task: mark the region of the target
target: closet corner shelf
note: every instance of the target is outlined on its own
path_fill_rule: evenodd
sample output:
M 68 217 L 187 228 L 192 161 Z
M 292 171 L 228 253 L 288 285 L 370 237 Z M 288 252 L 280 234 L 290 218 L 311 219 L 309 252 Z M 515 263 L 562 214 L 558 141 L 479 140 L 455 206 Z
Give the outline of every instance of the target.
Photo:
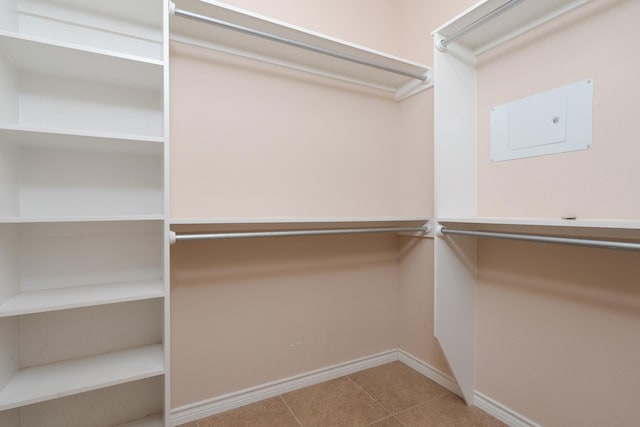
M 22 40 L 45 45 L 56 46 L 60 48 L 69 49 L 81 52 L 85 52 L 93 54 L 116 58 L 128 61 L 138 62 L 161 67 L 165 64 L 163 61 L 143 56 L 138 56 L 109 50 L 90 47 L 85 45 L 52 40 L 52 39 L 29 35 L 11 31 L 4 30 L 0 30 L 0 37 L 12 38 L 18 40 Z
M 8 383 L 0 392 L 0 411 L 19 407 L 101 388 L 152 377 L 164 374 L 164 358 L 162 345 L 156 344 L 138 348 L 33 367 L 23 369 L 15 373 Z
M 510 0 L 486 0 L 473 6 L 434 31 L 434 35 L 445 39 L 455 35 L 456 43 L 477 54 L 478 54 L 532 29 L 586 3 L 591 0 L 538 0 L 532 1 Z M 490 14 L 494 15 L 490 21 L 480 24 L 485 16 Z M 503 12 L 498 12 L 505 6 Z M 511 8 L 511 4 L 516 6 Z
M 91 151 L 122 152 L 137 154 L 162 154 L 164 138 L 159 136 L 145 136 L 139 135 L 80 131 L 42 128 L 4 123 L 0 123 L 0 141 L 21 146 L 27 146 L 64 149 L 78 149 Z
M 273 35 L 280 38 L 334 52 L 350 57 L 374 63 L 412 75 L 421 75 L 424 81 L 415 78 L 330 56 L 298 47 L 269 40 L 240 32 L 206 24 L 182 17 L 173 15 L 170 20 L 172 40 L 196 45 L 313 73 L 394 93 L 398 101 L 432 86 L 432 73 L 429 67 L 330 37 L 212 0 L 175 0 L 176 8 L 237 26 Z
M 372 228 L 395 227 L 417 227 L 425 225 L 432 220 L 428 217 L 341 217 L 329 218 L 325 217 L 307 218 L 296 217 L 288 218 L 277 218 L 189 218 L 171 219 L 170 224 L 171 230 L 175 232 L 218 232 L 269 231 L 292 230 L 315 229 L 319 230 L 341 228 Z
M 439 218 L 438 223 L 445 226 L 449 226 L 464 230 L 486 231 L 508 233 L 549 234 L 572 237 L 593 237 L 623 239 L 627 238 L 634 239 L 640 238 L 640 220 L 590 219 L 565 220 L 558 218 L 489 217 L 476 217 L 474 218 Z
M 106 216 L 74 216 L 52 217 L 0 217 L 0 224 L 22 224 L 45 223 L 72 223 L 95 222 L 135 222 L 158 221 L 162 221 L 165 217 L 159 213 L 158 215 L 128 215 Z
M 19 71 L 26 70 L 36 74 L 56 75 L 74 79 L 94 81 L 109 84 L 146 90 L 157 90 L 162 87 L 163 77 L 163 64 L 159 61 L 109 54 L 94 49 L 80 48 L 74 45 L 55 43 L 43 39 L 0 30 L 0 53 L 5 58 Z
M 117 283 L 44 290 L 19 293 L 0 304 L 0 318 L 5 317 L 84 307 L 158 298 L 162 298 L 164 294 L 164 284 L 162 280 L 150 280 L 145 281 Z

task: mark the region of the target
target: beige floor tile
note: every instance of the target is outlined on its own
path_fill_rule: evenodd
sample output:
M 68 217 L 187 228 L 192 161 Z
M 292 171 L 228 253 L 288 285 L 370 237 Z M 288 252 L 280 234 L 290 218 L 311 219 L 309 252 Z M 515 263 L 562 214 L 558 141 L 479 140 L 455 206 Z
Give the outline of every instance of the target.
M 392 413 L 396 413 L 430 400 L 449 392 L 447 390 L 400 362 L 393 362 L 352 374 L 349 377 L 369 394 L 386 409 Z
M 283 397 L 295 415 L 304 427 L 334 427 L 343 426 L 347 427 L 366 426 L 383 419 L 390 414 L 357 387 L 346 377 L 343 377 L 302 389 L 284 394 Z
M 448 393 L 444 395 L 413 408 L 403 411 L 395 416 L 407 427 L 494 427 L 505 426 L 504 424 L 477 408 L 468 407 L 461 398 L 451 393 Z
M 193 421 L 195 422 L 191 422 L 184 424 L 183 424 L 177 427 L 197 427 L 197 422 Z
M 299 427 L 298 423 L 280 397 L 275 397 L 258 402 L 204 419 L 198 420 L 198 427 L 283 427 Z
M 403 426 L 397 419 L 392 416 L 385 419 L 370 425 L 370 426 L 367 427 L 403 427 Z

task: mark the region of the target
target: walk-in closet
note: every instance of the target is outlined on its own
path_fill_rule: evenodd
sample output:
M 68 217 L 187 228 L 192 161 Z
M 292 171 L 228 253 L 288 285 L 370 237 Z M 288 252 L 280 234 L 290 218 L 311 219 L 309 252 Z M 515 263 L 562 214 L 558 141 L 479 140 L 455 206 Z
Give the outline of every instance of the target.
M 640 216 L 639 119 L 639 0 L 108 0 L 0 0 L 0 427 L 200 426 L 246 424 L 238 413 L 245 407 L 259 425 L 420 426 L 424 425 L 635 426 L 639 421 L 640 375 Z M 361 406 L 350 410 L 350 395 Z M 330 400 L 339 408 L 320 407 Z

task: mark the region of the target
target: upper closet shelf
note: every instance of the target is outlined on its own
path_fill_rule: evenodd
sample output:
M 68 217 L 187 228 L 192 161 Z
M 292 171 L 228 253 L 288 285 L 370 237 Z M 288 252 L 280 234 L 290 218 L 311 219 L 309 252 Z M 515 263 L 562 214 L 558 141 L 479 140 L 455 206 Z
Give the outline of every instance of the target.
M 172 40 L 194 44 L 242 56 L 371 87 L 395 93 L 396 100 L 401 100 L 432 85 L 431 68 L 421 65 L 294 26 L 211 0 L 176 0 L 170 22 Z
M 151 90 L 156 91 L 162 87 L 163 75 L 163 69 L 161 61 L 122 55 L 113 55 L 94 49 L 89 49 L 63 43 L 53 43 L 46 39 L 4 31 L 0 31 L 0 54 L 15 72 L 28 72 L 38 75 L 56 76 L 83 81 L 89 81 L 144 90 Z
M 73 0 L 14 0 L 2 2 L 0 29 L 19 33 L 25 36 L 40 37 L 62 43 L 71 43 L 75 45 L 117 54 L 136 56 L 156 60 L 163 59 L 162 38 L 163 6 L 160 0 L 139 0 L 133 1 L 121 0 L 99 1 Z
M 476 54 L 490 49 L 518 35 L 526 32 L 575 8 L 590 1 L 588 0 L 486 0 L 473 6 L 433 32 L 439 41 L 439 46 L 446 49 L 446 45 L 455 42 Z

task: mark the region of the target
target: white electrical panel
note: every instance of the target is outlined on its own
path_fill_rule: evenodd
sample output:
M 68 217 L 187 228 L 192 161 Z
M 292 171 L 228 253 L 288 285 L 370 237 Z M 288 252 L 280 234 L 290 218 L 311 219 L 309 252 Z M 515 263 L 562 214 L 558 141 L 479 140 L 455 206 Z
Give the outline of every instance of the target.
M 592 115 L 593 79 L 588 79 L 559 88 L 495 107 L 491 109 L 491 130 L 490 153 L 492 162 L 588 149 L 592 146 Z

